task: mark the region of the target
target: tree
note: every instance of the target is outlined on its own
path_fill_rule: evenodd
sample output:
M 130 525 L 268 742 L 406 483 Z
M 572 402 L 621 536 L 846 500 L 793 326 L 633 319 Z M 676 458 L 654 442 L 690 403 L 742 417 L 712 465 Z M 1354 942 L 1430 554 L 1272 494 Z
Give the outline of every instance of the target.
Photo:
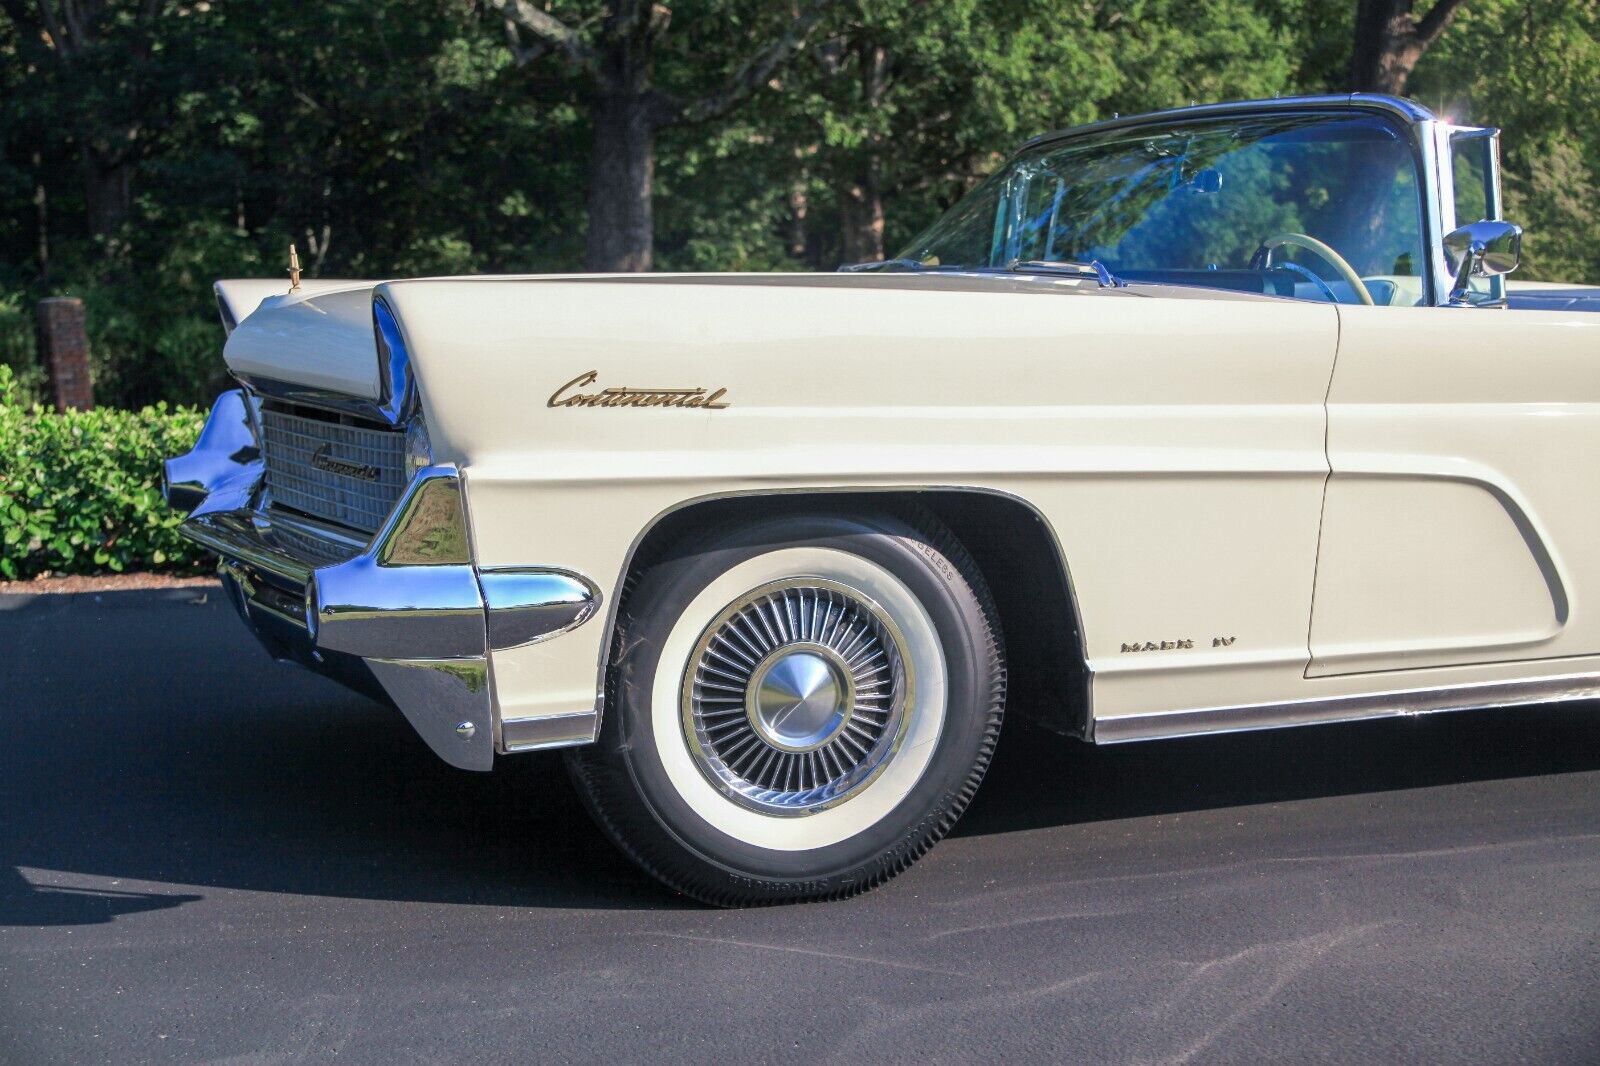
M 1594 208 L 1600 197 L 1600 53 L 1600 5 L 1593 0 L 1480 0 L 1465 8 L 1447 35 L 1432 49 L 1411 80 L 1412 95 L 1455 123 L 1501 127 L 1506 217 L 1526 227 L 1522 260 L 1516 278 L 1600 284 L 1600 218 Z
M 764 133 L 785 150 L 778 157 L 792 162 L 783 190 L 793 249 L 816 268 L 884 257 L 947 207 L 1029 136 L 1103 117 L 1207 100 L 1269 95 L 1290 87 L 1295 66 L 1287 35 L 1258 10 L 1257 0 L 1110 0 L 1092 4 L 1063 5 L 1045 0 L 876 0 L 844 7 L 819 40 L 785 75 L 785 91 L 758 104 L 754 114 Z
M 145 122 L 133 102 L 143 95 L 142 68 L 148 63 L 157 37 L 156 26 L 168 6 L 159 0 L 0 0 L 0 8 L 12 19 L 25 43 L 43 45 L 58 73 L 80 97 L 77 108 L 69 110 L 83 170 L 89 230 L 95 238 L 111 238 L 127 218 L 131 207 L 133 173 L 144 151 Z
M 639 0 L 605 0 L 596 32 L 590 33 L 524 0 L 487 0 L 504 18 L 521 61 L 527 62 L 554 51 L 588 82 L 592 142 L 589 169 L 586 268 L 595 271 L 647 271 L 653 259 L 653 186 L 656 140 L 661 129 L 680 124 L 706 122 L 729 114 L 770 81 L 776 71 L 800 49 L 832 0 L 806 0 L 784 25 L 734 69 L 718 90 L 688 100 L 655 84 L 656 58 L 668 33 L 673 11 L 663 4 Z M 523 33 L 533 40 L 525 47 Z
M 1424 53 L 1441 36 L 1465 0 L 1435 0 L 1431 8 L 1419 17 L 1415 11 L 1415 0 L 1358 0 L 1349 83 L 1351 91 L 1404 95 L 1409 78 Z

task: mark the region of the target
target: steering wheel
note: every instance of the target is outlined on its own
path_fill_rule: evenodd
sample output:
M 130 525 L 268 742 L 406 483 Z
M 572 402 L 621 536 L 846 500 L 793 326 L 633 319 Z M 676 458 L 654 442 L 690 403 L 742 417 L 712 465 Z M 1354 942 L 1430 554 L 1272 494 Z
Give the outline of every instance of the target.
M 1348 262 L 1331 246 L 1309 235 L 1295 232 L 1285 232 L 1264 239 L 1250 262 L 1252 269 L 1263 269 L 1270 263 L 1271 252 L 1278 247 L 1293 246 L 1313 253 L 1334 269 L 1339 278 L 1351 287 L 1362 305 L 1375 306 L 1375 301 L 1362 279 Z M 1322 288 L 1333 302 L 1337 302 L 1331 289 L 1324 284 Z M 1309 273 L 1302 269 L 1299 273 Z

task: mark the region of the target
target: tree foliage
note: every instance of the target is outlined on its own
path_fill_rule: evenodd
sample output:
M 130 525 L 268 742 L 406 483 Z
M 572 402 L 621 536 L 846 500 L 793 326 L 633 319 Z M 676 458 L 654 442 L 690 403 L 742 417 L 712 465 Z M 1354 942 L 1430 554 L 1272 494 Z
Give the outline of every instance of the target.
M 650 121 L 648 227 L 656 269 L 822 269 L 895 250 L 1034 133 L 1114 114 L 1222 98 L 1344 90 L 1358 65 L 1357 30 L 1374 10 L 1399 11 L 1428 45 L 1406 70 L 1407 92 L 1460 120 L 1505 126 L 1509 213 L 1528 226 L 1529 275 L 1600 280 L 1600 227 L 1594 208 L 1600 162 L 1600 3 L 1595 0 L 1207 0 L 674 0 L 300 0 L 0 0 L 0 361 L 15 366 L 22 390 L 38 386 L 31 353 L 31 302 L 44 295 L 82 295 L 89 307 L 98 390 L 108 403 L 200 402 L 216 387 L 218 333 L 208 285 L 217 276 L 281 274 L 289 241 L 298 243 L 311 276 L 398 276 L 430 273 L 567 270 L 598 262 L 590 235 L 616 221 L 593 176 L 616 169 L 601 158 L 607 87 L 624 86 Z

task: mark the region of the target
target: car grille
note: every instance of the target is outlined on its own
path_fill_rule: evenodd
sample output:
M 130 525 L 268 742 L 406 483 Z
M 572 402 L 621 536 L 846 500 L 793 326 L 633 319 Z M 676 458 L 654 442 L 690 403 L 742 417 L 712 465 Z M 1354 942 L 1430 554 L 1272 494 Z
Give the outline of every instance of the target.
M 368 533 L 377 531 L 393 509 L 406 487 L 405 436 L 402 431 L 352 424 L 335 416 L 315 417 L 273 404 L 264 404 L 261 413 L 262 442 L 265 464 L 265 483 L 272 505 Z

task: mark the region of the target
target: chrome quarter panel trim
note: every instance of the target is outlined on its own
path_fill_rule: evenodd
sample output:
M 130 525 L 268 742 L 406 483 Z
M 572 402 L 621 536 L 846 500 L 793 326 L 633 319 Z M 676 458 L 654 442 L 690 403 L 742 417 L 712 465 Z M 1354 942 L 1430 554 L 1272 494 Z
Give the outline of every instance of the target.
M 492 768 L 494 756 L 493 717 L 487 661 L 481 657 L 430 659 L 405 659 L 368 658 L 367 663 L 374 676 L 425 742 L 443 760 L 459 769 L 485 771 Z
M 1600 674 L 1574 674 L 1537 679 L 1488 682 L 1463 686 L 1363 694 L 1280 703 L 1144 714 L 1093 721 L 1093 742 L 1107 744 L 1395 717 L 1412 717 L 1435 713 L 1588 700 L 1600 697 Z
M 599 612 L 603 597 L 597 586 L 583 575 L 553 568 L 522 567 L 483 567 L 479 571 L 478 577 L 486 612 L 488 643 L 491 651 L 512 649 L 545 640 L 578 627 Z
M 592 743 L 598 732 L 599 716 L 595 708 L 570 713 L 523 719 L 501 720 L 502 748 L 507 753 L 524 752 Z

